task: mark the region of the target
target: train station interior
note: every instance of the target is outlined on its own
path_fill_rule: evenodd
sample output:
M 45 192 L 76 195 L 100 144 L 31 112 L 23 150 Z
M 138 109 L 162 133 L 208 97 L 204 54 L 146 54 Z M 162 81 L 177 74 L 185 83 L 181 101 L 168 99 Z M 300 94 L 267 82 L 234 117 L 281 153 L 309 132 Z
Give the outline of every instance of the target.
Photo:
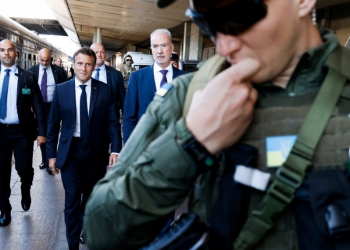
M 15 16 L 7 16 L 19 24 L 32 31 L 36 34 L 68 37 L 76 47 L 89 47 L 93 43 L 98 42 L 105 45 L 108 59 L 114 67 L 120 63 L 127 52 L 139 52 L 147 55 L 151 54 L 150 47 L 150 35 L 154 29 L 165 28 L 171 32 L 174 46 L 174 51 L 178 53 L 180 59 L 201 61 L 206 60 L 215 54 L 215 46 L 210 37 L 203 35 L 199 29 L 185 14 L 188 4 L 188 0 L 178 0 L 169 7 L 162 9 L 158 8 L 155 0 L 43 0 L 54 15 L 55 19 L 41 18 L 30 18 Z M 65 237 L 64 214 L 64 192 L 60 176 L 50 175 L 37 167 L 41 160 L 41 151 L 35 144 L 33 161 L 34 171 L 34 184 L 31 189 L 32 197 L 32 208 L 28 211 L 23 211 L 20 204 L 21 197 L 20 180 L 13 166 L 11 181 L 12 224 L 8 227 L 0 228 L 0 250 L 62 250 L 67 249 L 67 242 Z M 316 7 L 316 26 L 322 28 L 327 28 L 336 33 L 342 45 L 350 49 L 350 0 L 318 0 Z M 73 54 L 67 53 L 69 59 Z M 71 59 L 65 66 L 69 67 Z M 89 250 L 83 246 L 82 250 Z M 6 13 L 0 12 L 5 17 Z
M 203 35 L 195 24 L 185 14 L 188 4 L 188 0 L 178 0 L 169 7 L 163 9 L 157 8 L 155 0 L 135 0 L 131 1 L 119 0 L 84 0 L 80 1 L 76 0 L 39 0 L 45 2 L 54 15 L 55 19 L 10 17 L 30 30 L 34 30 L 37 34 L 68 36 L 75 45 L 88 47 L 94 42 L 102 42 L 106 47 L 108 58 L 114 66 L 121 62 L 123 56 L 127 51 L 141 52 L 145 54 L 150 54 L 149 34 L 157 28 L 167 28 L 171 32 L 174 45 L 174 51 L 179 54 L 180 59 L 187 60 L 206 60 L 215 53 L 215 47 L 209 36 Z M 350 34 L 350 1 L 344 0 L 318 0 L 316 7 L 316 26 L 332 29 L 339 37 L 341 44 L 350 46 L 348 42 Z

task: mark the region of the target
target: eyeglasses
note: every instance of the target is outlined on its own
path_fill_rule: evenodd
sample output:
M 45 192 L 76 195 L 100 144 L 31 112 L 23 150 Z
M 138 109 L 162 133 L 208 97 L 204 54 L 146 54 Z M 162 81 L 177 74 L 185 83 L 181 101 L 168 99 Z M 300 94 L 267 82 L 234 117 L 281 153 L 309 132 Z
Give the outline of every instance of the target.
M 132 60 L 131 59 L 127 59 L 124 61 L 128 62 Z
M 219 9 L 215 9 L 211 11 L 204 13 L 199 13 L 194 10 L 189 8 L 186 12 L 186 16 L 190 17 L 197 25 L 203 33 L 213 37 L 215 37 L 217 32 L 230 35 L 238 35 L 242 33 L 248 29 L 266 16 L 267 12 L 267 7 L 263 0 L 237 0 L 230 4 Z

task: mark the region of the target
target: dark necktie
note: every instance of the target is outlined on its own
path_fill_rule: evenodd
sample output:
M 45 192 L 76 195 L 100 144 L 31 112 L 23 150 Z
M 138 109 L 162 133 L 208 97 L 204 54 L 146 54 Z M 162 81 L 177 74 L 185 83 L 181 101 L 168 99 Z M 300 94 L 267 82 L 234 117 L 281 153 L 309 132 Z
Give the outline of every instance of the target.
M 45 103 L 47 100 L 47 74 L 46 69 L 43 69 L 44 71 L 42 78 L 41 87 L 41 92 L 43 100 Z
M 160 70 L 160 72 L 161 72 L 163 76 L 162 75 L 162 79 L 160 83 L 160 87 L 162 87 L 163 84 L 168 82 L 167 81 L 166 75 L 168 71 L 169 70 Z
M 5 71 L 6 73 L 3 80 L 3 84 L 2 89 L 0 103 L 0 117 L 1 119 L 5 119 L 7 114 L 7 100 L 9 84 L 9 79 L 10 77 L 9 72 L 11 71 L 10 69 L 6 69 Z
M 78 85 L 81 87 L 82 91 L 80 99 L 80 136 L 84 141 L 88 141 L 89 135 L 89 122 L 87 104 L 87 97 L 85 89 L 86 85 Z
M 100 68 L 95 69 L 96 71 L 95 79 L 98 80 L 99 80 L 99 74 Z

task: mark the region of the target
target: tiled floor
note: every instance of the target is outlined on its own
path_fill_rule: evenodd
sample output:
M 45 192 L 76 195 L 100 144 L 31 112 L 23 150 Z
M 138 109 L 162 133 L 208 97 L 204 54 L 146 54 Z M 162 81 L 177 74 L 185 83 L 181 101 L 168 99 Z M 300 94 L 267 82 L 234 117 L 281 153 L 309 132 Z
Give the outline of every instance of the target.
M 40 170 L 38 166 L 41 162 L 41 153 L 40 148 L 35 145 L 34 148 L 33 166 L 34 170 L 34 179 L 31 191 L 32 203 L 29 211 L 23 211 L 20 203 L 21 199 L 20 183 L 20 179 L 15 169 L 15 165 L 13 165 L 12 170 L 11 184 L 12 190 L 10 200 L 12 207 L 12 220 L 9 226 L 4 227 L 0 227 L 0 250 L 64 250 L 68 249 L 65 233 L 64 217 L 63 213 L 64 209 L 64 190 L 62 184 L 60 175 L 50 175 L 44 170 Z M 86 246 L 81 246 L 81 249 L 87 250 Z

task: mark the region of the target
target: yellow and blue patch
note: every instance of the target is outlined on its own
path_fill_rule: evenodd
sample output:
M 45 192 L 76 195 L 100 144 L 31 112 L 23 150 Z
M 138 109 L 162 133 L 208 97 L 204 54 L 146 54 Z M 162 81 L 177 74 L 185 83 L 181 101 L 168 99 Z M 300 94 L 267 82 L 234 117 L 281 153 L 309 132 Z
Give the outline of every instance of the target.
M 168 83 L 164 83 L 161 87 L 156 93 L 156 95 L 163 97 L 166 95 L 173 86 L 173 85 Z
M 275 136 L 267 137 L 266 140 L 266 151 L 267 167 L 277 167 L 282 165 L 286 160 L 298 136 L 294 135 L 289 135 L 287 136 Z

